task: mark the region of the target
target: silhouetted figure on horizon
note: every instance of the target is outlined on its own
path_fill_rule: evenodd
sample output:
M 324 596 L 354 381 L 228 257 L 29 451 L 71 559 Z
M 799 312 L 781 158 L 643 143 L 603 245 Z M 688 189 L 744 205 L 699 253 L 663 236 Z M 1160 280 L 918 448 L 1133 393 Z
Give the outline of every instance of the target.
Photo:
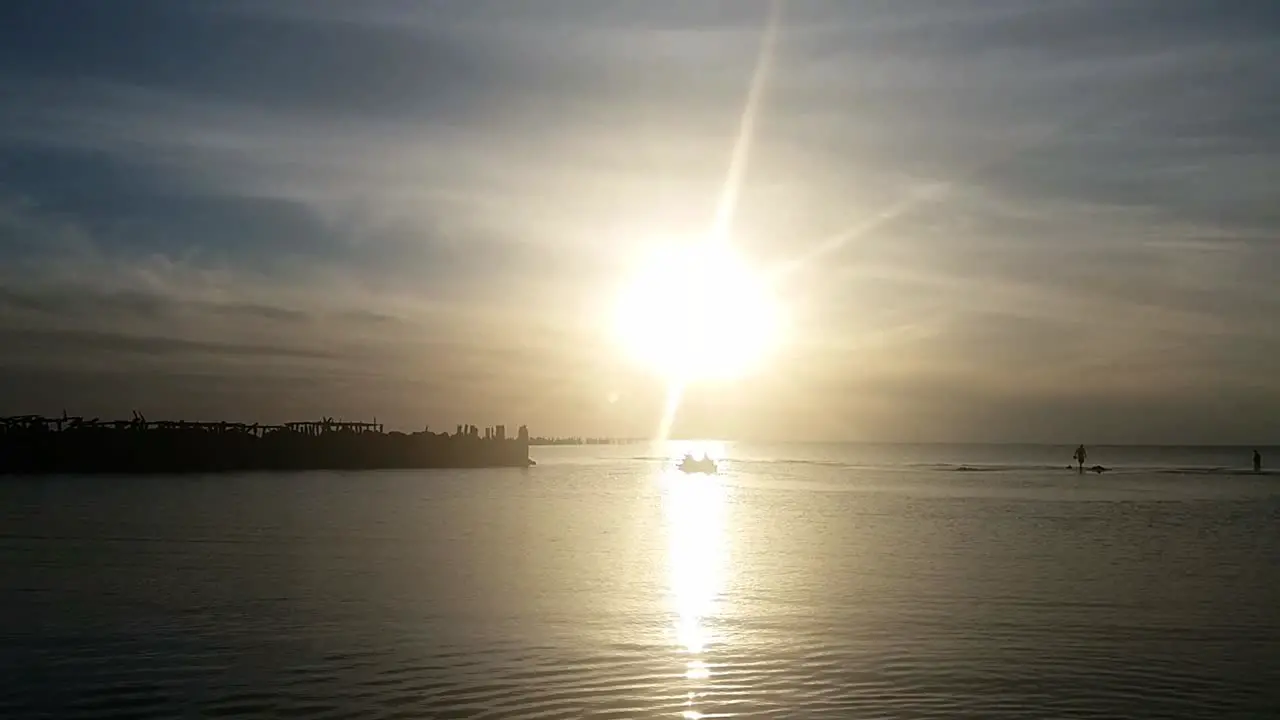
M 1260 453 L 1255 449 L 1253 452 L 1253 468 L 1255 473 L 1261 472 L 1262 466 L 1262 459 Z
M 1087 458 L 1087 452 L 1083 444 L 1080 444 L 1076 450 L 1073 456 L 1078 465 L 1078 472 L 1083 475 L 1083 465 Z

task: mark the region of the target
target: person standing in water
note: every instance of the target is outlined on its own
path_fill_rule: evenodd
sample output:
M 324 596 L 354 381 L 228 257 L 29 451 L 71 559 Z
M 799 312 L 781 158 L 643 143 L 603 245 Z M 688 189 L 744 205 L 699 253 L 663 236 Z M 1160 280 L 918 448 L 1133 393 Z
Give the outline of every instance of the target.
M 1078 462 L 1078 470 L 1081 475 L 1083 472 L 1083 465 L 1087 458 L 1087 452 L 1083 444 L 1080 444 L 1072 457 Z
M 1260 453 L 1255 449 L 1253 452 L 1253 468 L 1255 473 L 1261 472 L 1262 464 L 1262 459 Z

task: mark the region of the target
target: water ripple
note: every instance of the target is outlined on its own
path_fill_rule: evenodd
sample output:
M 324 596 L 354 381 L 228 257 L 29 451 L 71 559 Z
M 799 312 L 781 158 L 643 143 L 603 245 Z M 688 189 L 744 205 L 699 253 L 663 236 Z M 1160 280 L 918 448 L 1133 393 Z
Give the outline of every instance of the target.
M 0 487 L 0 717 L 87 720 L 127 717 L 322 718 L 614 718 L 815 717 L 846 718 L 1212 718 L 1280 716 L 1280 501 L 1259 485 L 1216 497 L 1194 477 L 1115 489 L 958 478 L 953 474 L 899 469 L 894 491 L 848 484 L 836 494 L 780 483 L 744 464 L 730 477 L 684 486 L 651 476 L 653 466 L 556 469 L 436 484 L 403 473 L 360 476 L 360 494 L 304 476 L 282 476 L 266 486 L 225 478 L 182 484 L 86 483 L 49 504 L 39 482 Z M 167 513 L 148 509 L 158 493 Z

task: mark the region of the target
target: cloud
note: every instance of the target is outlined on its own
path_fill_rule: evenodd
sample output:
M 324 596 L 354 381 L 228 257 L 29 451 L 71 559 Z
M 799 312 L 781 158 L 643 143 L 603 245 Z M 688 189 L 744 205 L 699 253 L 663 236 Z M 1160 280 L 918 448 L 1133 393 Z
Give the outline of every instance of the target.
M 94 399 L 141 397 L 175 412 L 260 406 L 267 415 L 337 406 L 359 413 L 383 402 L 412 426 L 418 413 L 520 410 L 544 432 L 588 432 L 584 424 L 612 422 L 623 435 L 645 431 L 654 389 L 628 371 L 598 337 L 614 282 L 653 237 L 694 235 L 709 225 L 758 47 L 767 2 L 374 2 L 288 1 L 87 6 L 71 16 L 27 4 L 0 16 L 0 373 L 31 380 L 11 385 L 24 409 L 49 403 L 58 386 Z M 736 416 L 824 417 L 849 437 L 878 427 L 941 440 L 966 434 L 976 413 L 1001 431 L 1060 429 L 1102 407 L 1136 428 L 1142 406 L 1182 414 L 1161 426 L 1169 438 L 1199 426 L 1192 408 L 1216 392 L 1250 412 L 1274 391 L 1265 368 L 1280 346 L 1272 324 L 1280 299 L 1267 270 L 1278 262 L 1276 184 L 1280 12 L 1256 2 L 1222 13 L 1189 1 L 902 2 L 790 2 L 736 221 L 742 248 L 769 268 L 800 261 L 781 286 L 796 330 L 772 381 L 758 380 Z M 597 402 L 619 388 L 636 403 L 607 417 Z M 740 421 L 737 430 L 766 436 L 782 423 Z

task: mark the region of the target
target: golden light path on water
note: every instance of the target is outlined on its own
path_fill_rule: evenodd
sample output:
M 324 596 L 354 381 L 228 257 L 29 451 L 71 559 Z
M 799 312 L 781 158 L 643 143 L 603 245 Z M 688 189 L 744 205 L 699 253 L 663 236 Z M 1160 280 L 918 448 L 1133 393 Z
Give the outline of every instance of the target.
M 662 472 L 664 510 L 668 543 L 669 586 L 668 601 L 674 620 L 672 631 L 674 644 L 684 660 L 684 675 L 689 684 L 687 704 L 682 717 L 693 720 L 705 717 L 696 709 L 701 691 L 710 679 L 713 665 L 710 659 L 721 640 L 709 623 L 718 613 L 727 565 L 726 520 L 727 486 L 715 475 L 686 475 L 667 465 Z M 719 461 L 724 457 L 724 446 L 720 442 L 674 441 L 666 445 L 678 457 L 690 452 L 696 456 L 706 455 Z

